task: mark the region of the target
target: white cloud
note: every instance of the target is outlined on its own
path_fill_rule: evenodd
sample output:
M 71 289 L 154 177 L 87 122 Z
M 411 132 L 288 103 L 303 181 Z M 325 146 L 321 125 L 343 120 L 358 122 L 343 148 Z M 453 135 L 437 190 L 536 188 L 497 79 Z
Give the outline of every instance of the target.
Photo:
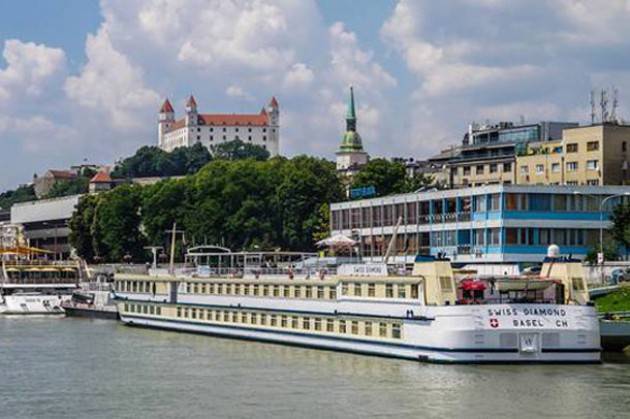
M 144 86 L 143 73 L 142 69 L 132 64 L 128 58 L 113 47 L 107 29 L 101 28 L 96 35 L 88 35 L 86 46 L 87 63 L 78 76 L 69 77 L 66 82 L 65 87 L 67 95 L 80 105 L 108 116 L 112 126 L 119 129 L 137 128 L 146 122 L 137 120 L 137 113 L 156 106 L 159 101 L 159 95 L 151 89 Z
M 226 95 L 230 97 L 239 98 L 244 99 L 250 101 L 254 99 L 254 97 L 248 93 L 243 90 L 243 88 L 237 85 L 230 85 L 226 90 Z
M 29 42 L 25 42 L 15 39 L 11 39 L 4 42 L 3 56 L 7 64 L 6 68 L 0 71 L 0 104 L 14 98 L 18 95 L 24 95 L 35 97 L 40 95 L 50 81 L 64 74 L 66 63 L 66 58 L 63 50 Z M 23 101 L 23 97 L 18 99 Z
M 285 75 L 283 84 L 286 89 L 302 89 L 306 88 L 310 86 L 314 79 L 314 73 L 306 64 L 302 63 L 294 63 Z

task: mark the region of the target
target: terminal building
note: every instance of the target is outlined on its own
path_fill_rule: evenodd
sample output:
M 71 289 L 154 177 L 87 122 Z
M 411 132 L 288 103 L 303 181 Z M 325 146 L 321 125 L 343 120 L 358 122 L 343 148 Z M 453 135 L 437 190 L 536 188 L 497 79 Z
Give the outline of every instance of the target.
M 367 261 L 382 262 L 395 231 L 395 238 L 388 261 L 396 263 L 413 263 L 416 254 L 434 255 L 442 254 L 459 264 L 494 263 L 519 263 L 542 262 L 549 244 L 557 244 L 563 253 L 583 259 L 591 248 L 599 246 L 600 229 L 609 227 L 608 214 L 600 212 L 601 199 L 614 195 L 623 195 L 606 201 L 604 211 L 609 211 L 630 193 L 630 186 L 531 186 L 504 184 L 476 187 L 413 193 L 336 203 L 331 205 L 331 234 L 341 234 L 359 241 L 359 252 Z
M 82 194 L 72 196 L 19 203 L 14 204 L 11 208 L 11 224 L 23 226 L 24 236 L 29 246 L 50 251 L 53 259 L 61 259 L 66 258 L 70 255 L 71 249 L 69 242 L 70 229 L 68 224 Z

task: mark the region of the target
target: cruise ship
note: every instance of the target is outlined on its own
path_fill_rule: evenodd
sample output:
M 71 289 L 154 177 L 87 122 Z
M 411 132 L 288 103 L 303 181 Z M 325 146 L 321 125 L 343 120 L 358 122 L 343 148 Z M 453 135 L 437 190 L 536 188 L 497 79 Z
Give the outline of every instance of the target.
M 449 261 L 418 256 L 411 271 L 395 270 L 383 264 L 343 264 L 336 269 L 310 263 L 308 258 L 297 263 L 276 263 L 279 253 L 217 253 L 195 250 L 188 253 L 197 265 L 192 268 L 169 272 L 154 270 L 147 275 L 120 273 L 115 274 L 115 294 L 121 321 L 129 325 L 206 334 L 332 350 L 444 363 L 590 363 L 600 362 L 600 336 L 596 312 L 590 301 L 579 261 L 558 257 L 551 258 L 543 264 L 541 275 L 534 277 L 472 277 L 457 281 Z

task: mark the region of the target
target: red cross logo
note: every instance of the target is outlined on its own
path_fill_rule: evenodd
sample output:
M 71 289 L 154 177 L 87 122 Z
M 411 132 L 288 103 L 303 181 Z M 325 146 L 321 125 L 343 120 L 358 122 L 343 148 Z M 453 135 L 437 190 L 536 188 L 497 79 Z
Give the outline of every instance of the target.
M 499 323 L 498 319 L 494 318 L 491 318 L 489 321 L 490 325 L 492 328 L 496 328 L 499 327 Z

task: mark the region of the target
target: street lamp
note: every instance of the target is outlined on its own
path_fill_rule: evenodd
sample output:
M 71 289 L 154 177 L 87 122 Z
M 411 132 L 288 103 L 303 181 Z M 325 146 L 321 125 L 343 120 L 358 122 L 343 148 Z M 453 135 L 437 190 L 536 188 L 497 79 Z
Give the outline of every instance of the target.
M 599 209 L 600 215 L 600 251 L 602 263 L 601 262 L 602 268 L 602 280 L 603 278 L 604 251 L 603 242 L 603 210 L 605 203 L 609 200 L 614 198 L 626 196 L 630 196 L 630 192 L 626 192 L 621 194 L 615 194 L 608 196 L 601 200 Z M 598 196 L 589 194 L 584 194 L 579 191 L 573 191 L 573 195 L 583 195 L 592 197 L 599 198 Z

